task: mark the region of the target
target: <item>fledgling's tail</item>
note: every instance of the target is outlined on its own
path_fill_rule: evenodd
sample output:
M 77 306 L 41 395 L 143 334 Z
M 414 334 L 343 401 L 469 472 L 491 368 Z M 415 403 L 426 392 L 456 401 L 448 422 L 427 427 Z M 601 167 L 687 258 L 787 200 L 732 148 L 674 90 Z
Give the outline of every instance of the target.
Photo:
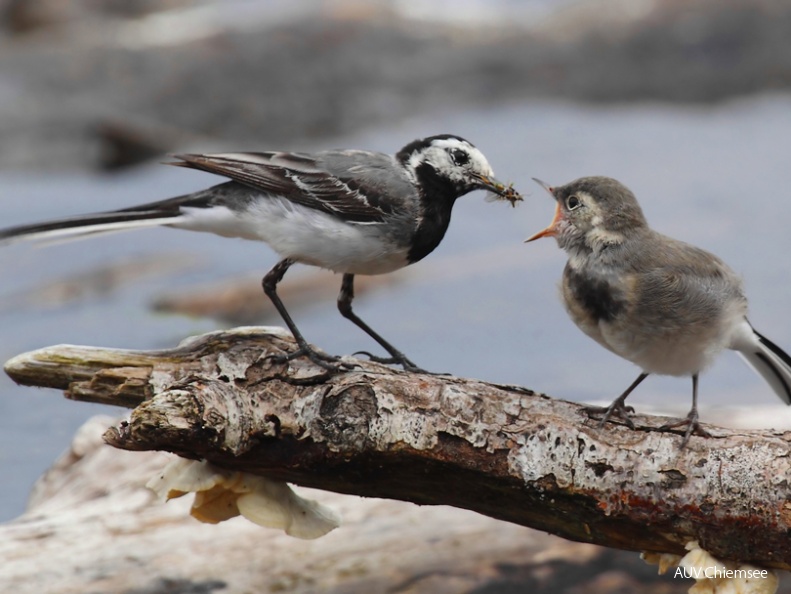
M 749 365 L 766 380 L 776 394 L 787 404 L 791 404 L 791 356 L 771 341 L 749 326 L 752 336 L 747 340 L 740 340 L 738 345 L 734 347 Z

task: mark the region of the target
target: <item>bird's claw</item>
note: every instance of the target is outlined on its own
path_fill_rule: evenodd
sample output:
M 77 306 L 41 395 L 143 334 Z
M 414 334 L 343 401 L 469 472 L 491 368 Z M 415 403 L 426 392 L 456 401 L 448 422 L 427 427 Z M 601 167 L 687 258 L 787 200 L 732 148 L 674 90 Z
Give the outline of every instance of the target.
M 663 424 L 658 430 L 663 432 L 685 426 L 687 427 L 680 448 L 683 449 L 687 444 L 690 438 L 693 433 L 701 437 L 712 437 L 712 434 L 705 430 L 699 423 L 697 410 L 691 410 L 684 419 L 675 422 Z
M 381 357 L 373 354 L 367 351 L 358 351 L 352 354 L 354 356 L 363 355 L 369 358 L 369 360 L 377 363 L 389 365 L 394 364 L 401 365 L 404 370 L 413 373 L 418 373 L 434 375 L 450 375 L 448 374 L 430 372 L 417 366 L 404 355 L 387 357 Z
M 352 354 L 353 356 L 364 355 L 371 361 L 382 364 L 399 364 L 405 367 L 418 367 L 405 356 L 399 357 L 394 356 L 388 357 L 381 357 L 373 354 L 367 351 L 358 351 Z
M 329 355 L 320 353 L 312 349 L 304 347 L 301 347 L 294 351 L 286 354 L 271 354 L 266 356 L 264 360 L 279 364 L 287 363 L 301 357 L 305 357 L 318 366 L 330 373 L 341 373 L 352 369 L 359 366 L 357 364 L 341 360 L 338 356 Z
M 603 415 L 599 421 L 598 428 L 600 429 L 614 416 L 619 418 L 631 429 L 635 428 L 634 424 L 630 417 L 634 412 L 634 408 L 624 404 L 623 400 L 617 399 L 607 407 L 595 406 L 584 407 L 583 411 L 591 418 L 595 418 L 594 415 Z

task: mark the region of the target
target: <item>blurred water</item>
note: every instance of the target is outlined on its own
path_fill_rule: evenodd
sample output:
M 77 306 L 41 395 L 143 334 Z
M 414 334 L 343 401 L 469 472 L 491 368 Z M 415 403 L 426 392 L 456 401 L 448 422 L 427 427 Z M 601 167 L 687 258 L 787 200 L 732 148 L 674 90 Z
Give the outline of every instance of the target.
M 752 302 L 752 323 L 779 344 L 791 349 L 791 314 L 788 310 L 791 236 L 788 232 L 791 204 L 786 192 L 791 124 L 791 96 L 761 96 L 714 107 L 670 107 L 659 105 L 590 107 L 554 102 L 537 102 L 466 111 L 438 111 L 392 127 L 377 129 L 313 147 L 346 146 L 392 151 L 416 137 L 448 131 L 467 137 L 487 154 L 500 177 L 530 194 L 520 207 L 485 203 L 479 193 L 459 201 L 448 236 L 434 254 L 414 267 L 409 281 L 358 299 L 355 304 L 359 314 L 423 367 L 501 382 L 516 383 L 572 400 L 611 399 L 635 378 L 638 369 L 600 348 L 571 325 L 557 299 L 557 284 L 565 259 L 552 240 L 523 245 L 522 240 L 548 223 L 554 209 L 550 199 L 529 180 L 533 176 L 559 184 L 583 175 L 602 174 L 619 178 L 636 192 L 652 225 L 660 230 L 716 252 L 743 275 Z M 213 322 L 150 313 L 146 303 L 163 292 L 252 270 L 265 272 L 277 259 L 265 245 L 170 230 L 153 230 L 110 236 L 43 249 L 22 245 L 0 249 L 0 359 L 59 342 L 142 349 L 175 345 L 183 337 L 217 328 Z M 194 190 L 216 182 L 212 176 L 154 164 L 120 176 L 65 175 L 47 176 L 0 173 L 0 208 L 3 226 L 153 200 Z M 53 391 L 18 387 L 0 376 L 0 466 L 8 477 L 0 494 L 0 520 L 19 515 L 32 482 L 67 445 L 75 428 L 86 418 L 108 408 L 67 401 Z M 142 278 L 116 292 L 98 294 L 63 308 L 19 301 L 19 295 L 53 278 L 66 278 L 96 266 L 175 253 L 190 259 L 189 270 Z M 775 402 L 773 394 L 730 352 L 701 379 L 702 405 Z M 294 313 L 306 337 L 331 352 L 343 353 L 376 348 L 368 338 L 338 315 L 333 300 Z M 634 396 L 634 405 L 672 401 L 686 406 L 690 389 L 688 380 L 651 377 Z

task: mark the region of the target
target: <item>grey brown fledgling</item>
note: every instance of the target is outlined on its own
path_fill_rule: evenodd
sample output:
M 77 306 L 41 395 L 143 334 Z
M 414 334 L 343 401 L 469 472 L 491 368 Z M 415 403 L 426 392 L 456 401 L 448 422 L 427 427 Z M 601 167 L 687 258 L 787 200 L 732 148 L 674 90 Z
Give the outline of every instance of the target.
M 691 376 L 693 384 L 692 407 L 684 421 L 665 425 L 663 429 L 687 426 L 681 446 L 687 443 L 691 434 L 707 435 L 698 422 L 697 399 L 698 376 L 725 347 L 737 351 L 751 367 L 761 375 L 784 402 L 791 405 L 791 357 L 752 327 L 746 318 L 748 306 L 739 277 L 715 255 L 688 244 L 663 235 L 650 228 L 633 193 L 616 180 L 605 177 L 585 177 L 559 187 L 552 187 L 536 179 L 556 200 L 555 216 L 550 225 L 526 241 L 552 236 L 569 255 L 561 285 L 563 301 L 570 316 L 580 329 L 607 349 L 639 366 L 643 373 L 607 408 L 590 408 L 590 412 L 603 413 L 600 427 L 614 414 L 632 426 L 624 400 L 648 374 Z
M 300 348 L 285 360 L 304 355 L 323 368 L 335 371 L 348 364 L 337 365 L 337 357 L 317 352 L 308 345 L 277 294 L 276 287 L 291 265 L 298 262 L 344 273 L 337 305 L 342 315 L 362 329 L 390 354 L 389 358 L 370 357 L 380 362 L 401 364 L 407 370 L 423 371 L 352 312 L 354 275 L 386 274 L 423 259 L 439 245 L 448 227 L 455 200 L 474 190 L 483 189 L 512 204 L 523 199 L 513 188 L 497 181 L 484 154 L 463 138 L 446 134 L 415 140 L 393 155 L 360 150 L 331 150 L 314 153 L 271 152 L 176 155 L 179 161 L 171 164 L 217 174 L 232 180 L 194 193 L 134 207 L 0 230 L 0 244 L 24 240 L 76 237 L 155 226 L 163 226 L 267 242 L 282 259 L 263 277 L 263 288 L 292 333 Z

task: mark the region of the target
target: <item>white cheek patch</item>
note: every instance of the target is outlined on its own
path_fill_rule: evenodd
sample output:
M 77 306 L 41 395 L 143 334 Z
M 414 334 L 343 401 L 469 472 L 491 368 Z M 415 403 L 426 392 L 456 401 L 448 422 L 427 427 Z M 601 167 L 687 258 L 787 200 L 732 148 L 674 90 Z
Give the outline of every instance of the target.
M 461 184 L 469 183 L 471 174 L 488 177 L 494 177 L 494 173 L 488 161 L 481 151 L 468 143 L 454 139 L 434 140 L 431 146 L 411 156 L 407 164 L 407 169 L 413 173 L 421 164 L 430 164 L 442 177 Z M 469 157 L 469 161 L 463 165 L 456 165 L 448 153 L 454 149 L 463 150 Z
M 489 178 L 494 178 L 494 172 L 488 161 L 480 151 L 474 148 L 471 152 L 471 171 Z
M 446 150 L 436 146 L 432 146 L 411 156 L 408 163 L 410 171 L 415 171 L 422 165 L 427 164 L 431 166 L 444 177 L 452 179 L 461 179 L 461 172 L 459 168 L 453 164 Z
M 590 220 L 592 227 L 586 234 L 587 244 L 594 248 L 615 244 L 620 244 L 625 240 L 624 236 L 620 233 L 608 230 L 603 226 L 604 220 L 600 207 L 585 193 L 580 193 L 584 200 L 584 202 L 593 214 Z

